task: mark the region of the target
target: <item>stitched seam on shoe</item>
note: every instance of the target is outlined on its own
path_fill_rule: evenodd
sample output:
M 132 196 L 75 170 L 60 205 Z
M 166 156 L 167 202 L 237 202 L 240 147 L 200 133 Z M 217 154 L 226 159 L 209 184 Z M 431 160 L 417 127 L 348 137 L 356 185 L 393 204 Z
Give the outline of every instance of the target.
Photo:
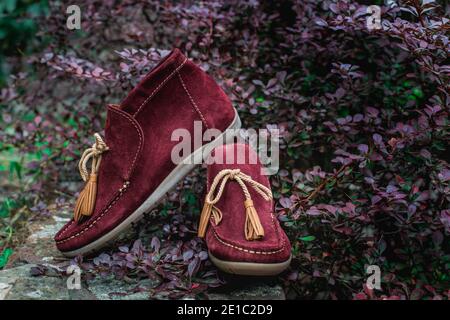
M 127 179 L 129 179 L 131 175 L 133 168 L 134 170 L 135 163 L 139 154 L 141 150 L 143 137 L 142 136 L 141 130 L 132 119 L 129 115 L 124 112 L 120 112 L 120 111 L 114 108 L 110 108 L 110 109 L 118 114 L 123 116 L 132 123 L 138 133 L 139 138 L 139 142 L 137 151 L 136 152 L 132 163 L 130 169 L 129 167 L 128 172 L 126 178 Z
M 115 198 L 110 204 L 103 212 L 102 214 L 97 217 L 94 221 L 85 228 L 80 231 L 74 235 L 73 235 L 68 238 L 58 241 L 57 240 L 57 244 L 62 244 L 83 234 L 83 233 L 87 231 L 95 225 L 102 217 L 106 215 L 106 214 L 113 205 L 115 205 L 120 198 L 125 192 L 125 191 L 129 189 L 127 188 L 118 193 Z
M 180 72 L 177 69 L 177 74 L 186 94 L 187 94 L 192 105 L 200 117 L 206 128 L 209 129 L 206 120 L 204 116 L 200 110 L 198 106 L 194 100 L 187 87 L 181 76 Z
M 133 117 L 136 117 L 139 112 L 140 112 L 144 105 L 146 105 L 154 96 L 167 82 L 167 81 L 171 79 L 175 73 L 177 73 L 179 69 L 181 69 L 186 62 L 187 62 L 187 58 L 184 58 L 186 59 L 160 83 L 144 101 L 138 108 L 138 109 L 133 115 Z
M 271 221 L 275 232 L 277 236 L 277 238 L 281 243 L 281 249 L 279 249 L 279 251 L 283 250 L 285 246 L 285 241 L 284 237 L 280 237 L 279 230 L 276 225 L 275 222 L 275 218 L 272 212 L 270 213 L 271 217 Z M 212 229 L 217 239 L 218 238 L 220 238 L 219 234 L 216 232 L 215 225 L 216 227 L 214 220 L 212 216 L 210 219 L 211 227 L 214 229 Z M 229 243 L 230 246 L 235 247 L 239 247 L 234 244 Z M 222 240 L 221 242 L 225 242 L 225 240 L 219 239 L 218 239 L 219 241 Z M 242 248 L 244 251 L 249 249 Z
M 240 247 L 229 243 L 221 239 L 218 235 L 214 229 L 213 232 L 213 233 L 216 239 L 222 244 L 229 247 L 251 254 L 267 255 L 276 254 L 283 251 L 284 249 L 284 241 L 283 243 L 280 249 L 279 249 L 272 251 L 257 251 Z
M 62 236 L 75 221 L 71 221 L 70 223 L 63 228 L 59 234 L 59 236 Z
M 127 174 L 127 179 L 129 178 L 133 169 L 139 153 L 141 149 L 143 137 L 142 138 L 141 132 L 139 128 L 128 114 L 120 112 L 120 111 L 114 108 L 109 108 L 109 110 L 113 111 L 118 114 L 123 116 L 132 123 L 138 133 L 139 141 L 138 148 L 135 155 L 131 166 Z M 100 215 L 85 228 L 78 233 L 66 239 L 56 242 L 58 243 L 62 243 L 79 236 L 89 229 L 99 221 L 105 214 L 124 192 L 118 191 L 120 196 L 111 203 L 107 209 L 103 209 L 104 212 Z M 60 236 L 62 236 L 72 224 L 70 224 L 61 232 Z M 122 191 L 126 191 L 126 189 Z

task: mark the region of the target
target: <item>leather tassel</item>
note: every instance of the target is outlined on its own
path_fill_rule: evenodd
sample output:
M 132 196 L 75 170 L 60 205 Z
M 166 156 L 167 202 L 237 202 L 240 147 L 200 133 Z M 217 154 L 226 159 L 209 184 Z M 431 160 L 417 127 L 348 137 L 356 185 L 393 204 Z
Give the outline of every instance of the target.
M 78 222 L 84 216 L 89 216 L 93 214 L 94 209 L 97 191 L 97 174 L 91 173 L 88 180 L 85 185 L 78 198 L 75 206 L 74 215 L 74 220 Z
M 245 234 L 246 240 L 256 240 L 260 239 L 264 237 L 264 230 L 257 213 L 252 200 L 247 198 L 244 203 L 246 210 Z
M 221 222 L 222 218 L 222 212 L 216 207 L 205 200 L 205 204 L 204 205 L 201 213 L 200 220 L 198 228 L 198 237 L 203 238 L 204 238 L 211 215 L 213 216 L 215 224 L 217 225 Z
M 220 209 L 214 206 L 213 205 L 211 212 L 214 219 L 215 224 L 218 225 L 222 220 L 222 213 Z
M 84 191 L 86 190 L 84 188 L 80 193 L 75 205 L 74 212 L 74 219 L 75 221 L 79 221 L 81 217 L 81 210 L 85 195 Z
M 203 238 L 204 238 L 212 210 L 213 205 L 209 203 L 205 200 L 205 202 L 201 213 L 200 220 L 198 228 L 198 237 Z

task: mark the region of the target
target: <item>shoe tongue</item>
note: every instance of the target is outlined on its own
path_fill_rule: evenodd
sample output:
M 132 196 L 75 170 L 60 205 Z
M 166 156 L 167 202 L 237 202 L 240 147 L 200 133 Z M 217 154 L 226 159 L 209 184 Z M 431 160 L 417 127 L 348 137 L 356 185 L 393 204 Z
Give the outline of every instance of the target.
M 160 84 L 168 78 L 172 76 L 177 67 L 181 65 L 186 59 L 179 49 L 174 49 L 171 53 L 164 57 L 138 84 L 128 95 L 122 102 L 120 108 L 124 111 L 131 114 L 135 114 L 152 94 L 156 93 L 157 88 L 160 88 Z

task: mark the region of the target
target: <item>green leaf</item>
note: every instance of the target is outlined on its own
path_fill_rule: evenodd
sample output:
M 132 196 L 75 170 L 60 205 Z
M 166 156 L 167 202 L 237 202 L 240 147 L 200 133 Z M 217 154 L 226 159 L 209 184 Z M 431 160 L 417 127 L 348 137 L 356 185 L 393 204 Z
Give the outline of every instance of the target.
M 44 153 L 49 156 L 51 156 L 52 152 L 52 149 L 50 148 L 46 148 L 43 150 L 43 154 Z
M 77 129 L 78 129 L 78 123 L 73 119 L 75 118 L 69 118 L 67 122 L 69 126 L 70 125 L 72 128 Z
M 309 236 L 300 237 L 299 240 L 306 242 L 310 242 L 315 240 L 316 238 L 317 237 L 311 235 Z
M 329 183 L 327 183 L 325 188 L 328 190 L 332 188 L 336 183 L 336 180 L 334 180 L 330 181 Z
M 420 87 L 415 87 L 412 92 L 413 92 L 414 95 L 419 98 L 423 98 L 424 95 L 423 92 Z
M 303 140 L 307 140 L 311 137 L 309 135 L 306 131 L 302 131 L 299 135 L 300 139 Z
M 16 0 L 6 0 L 4 4 L 4 7 L 8 13 L 9 13 L 13 12 L 16 8 Z
M 410 81 L 404 81 L 403 83 L 403 87 L 407 88 L 410 87 L 412 86 L 410 85 L 412 85 Z
M 0 255 L 0 268 L 3 268 L 6 264 L 8 262 L 9 258 L 13 252 L 14 251 L 10 248 L 5 248 L 1 254 Z
M 9 211 L 7 207 L 3 204 L 0 208 L 0 218 L 4 218 L 8 217 L 9 213 Z
M 11 161 L 10 164 L 10 173 L 11 177 L 13 176 L 14 172 L 16 173 L 18 178 L 21 179 L 22 176 L 21 173 L 22 168 L 19 162 L 15 161 Z
M 0 207 L 0 218 L 3 218 L 8 217 L 11 211 L 12 210 L 17 207 L 17 203 L 12 199 L 7 198 L 7 199 L 4 200 Z
M 30 122 L 34 120 L 35 116 L 36 115 L 32 112 L 29 112 L 27 113 L 22 117 L 23 121 L 28 122 Z

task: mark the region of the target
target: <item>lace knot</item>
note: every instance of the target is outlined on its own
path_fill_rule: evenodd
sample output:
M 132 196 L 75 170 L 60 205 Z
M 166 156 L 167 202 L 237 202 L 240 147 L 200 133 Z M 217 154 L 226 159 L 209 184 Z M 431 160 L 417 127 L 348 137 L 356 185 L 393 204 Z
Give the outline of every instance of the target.
M 240 169 L 232 169 L 231 171 L 230 169 L 229 175 L 229 179 L 231 180 L 235 180 L 235 177 L 240 173 Z
M 89 179 L 89 172 L 87 169 L 87 164 L 90 159 L 92 159 L 91 174 L 94 174 L 98 172 L 99 164 L 100 166 L 101 156 L 105 151 L 110 150 L 106 144 L 98 133 L 94 133 L 95 141 L 91 148 L 86 149 L 83 153 L 81 158 L 79 162 L 79 171 L 82 178 L 85 182 Z
M 99 155 L 104 152 L 110 149 L 108 147 L 106 144 L 98 133 L 93 134 L 95 138 L 95 142 L 92 146 L 92 148 L 96 155 Z

